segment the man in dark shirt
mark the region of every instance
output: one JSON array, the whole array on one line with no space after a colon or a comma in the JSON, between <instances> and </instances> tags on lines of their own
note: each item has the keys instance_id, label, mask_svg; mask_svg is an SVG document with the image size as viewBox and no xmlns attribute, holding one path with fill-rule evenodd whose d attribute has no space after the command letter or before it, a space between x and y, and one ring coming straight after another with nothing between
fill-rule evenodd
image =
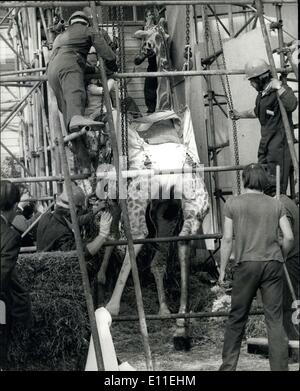
<instances>
[{"instance_id":1,"label":"man in dark shirt","mask_svg":"<svg viewBox=\"0 0 300 391\"><path fill-rule=\"evenodd\" d=\"M116 60L116 56L103 35L96 34L93 29L89 25L89 19L84 12L78 11L71 15L69 22L69 26L66 31L57 36L54 42L52 53L48 66L48 81L56 96L59 110L63 113L64 120L66 128L69 132L75 131L85 126L98 126L101 124L83 116L86 104L86 92L84 78L84 73L94 73L96 68L87 66L87 54L93 45L104 61L107 68L113 72L117 71ZM80 165L82 169L90 170L90 161L87 149L81 139L72 142L74 152L78 157Z\"/></svg>"},{"instance_id":2,"label":"man in dark shirt","mask_svg":"<svg viewBox=\"0 0 300 391\"><path fill-rule=\"evenodd\" d=\"M285 208L286 214L292 229L294 237L294 245L287 255L286 261L286 265L297 299L300 300L300 269L299 246L299 209L296 205L295 202L285 195L281 194L279 199ZM299 325L292 324L292 314L291 312L293 299L287 283L287 279L284 277L283 294L283 323L289 340L299 340Z\"/></svg>"},{"instance_id":3,"label":"man in dark shirt","mask_svg":"<svg viewBox=\"0 0 300 391\"><path fill-rule=\"evenodd\" d=\"M242 340L252 301L258 289L261 291L268 334L269 348L269 358L271 370L278 371L288 370L288 340L283 327L282 297L283 291L283 261L293 245L293 234L282 203L262 193L268 182L266 174L262 166L258 164L250 164L243 172L243 182L245 190L245 194L227 199L224 212L225 217L221 251L221 261L219 283L224 284L225 269L231 253L233 234L235 235L235 258L237 266L234 276L231 300L231 308L225 333L222 357L223 362L219 370L228 371L236 370ZM283 233L282 248L280 246L278 235L278 227Z\"/></svg>"},{"instance_id":4,"label":"man in dark shirt","mask_svg":"<svg viewBox=\"0 0 300 391\"><path fill-rule=\"evenodd\" d=\"M76 246L74 234L72 228L68 197L65 190L58 198L54 212L46 213L39 221L37 232L37 251L68 251L75 250ZM104 212L101 217L99 233L93 241L89 243L83 243L85 254L88 259L95 255L100 249L102 245L109 235L112 218L108 212ZM85 196L81 188L73 183L72 188L75 205L78 211L80 207L84 204ZM80 227L90 222L93 217L93 212L82 215L78 215L78 221Z\"/></svg>"},{"instance_id":5,"label":"man in dark shirt","mask_svg":"<svg viewBox=\"0 0 300 391\"><path fill-rule=\"evenodd\" d=\"M12 183L3 179L0 184L0 191L1 230L0 233L1 244L0 265L0 310L5 312L0 314L1 321L0 324L0 369L6 366L7 353L12 323L20 322L25 326L29 326L31 321L31 310L30 299L28 293L21 285L15 269L20 247L21 237L11 225L12 220L14 219L18 203L20 200L20 193L18 188Z\"/></svg>"},{"instance_id":6,"label":"man in dark shirt","mask_svg":"<svg viewBox=\"0 0 300 391\"><path fill-rule=\"evenodd\" d=\"M290 153L285 133L285 130L277 96L277 91L286 110L291 129L293 130L292 113L297 108L297 99L292 89L287 85L281 83L278 79L273 79L270 70L270 66L262 59L255 59L248 62L245 67L246 76L250 82L252 87L258 91L254 110L249 110L242 112L233 111L233 116L235 119L246 118L258 118L261 125L261 138L258 151L258 163L267 165L268 174L275 177L276 173L276 165L280 165L281 179L281 193L285 194L288 184L288 180L292 165Z\"/></svg>"}]
</instances>

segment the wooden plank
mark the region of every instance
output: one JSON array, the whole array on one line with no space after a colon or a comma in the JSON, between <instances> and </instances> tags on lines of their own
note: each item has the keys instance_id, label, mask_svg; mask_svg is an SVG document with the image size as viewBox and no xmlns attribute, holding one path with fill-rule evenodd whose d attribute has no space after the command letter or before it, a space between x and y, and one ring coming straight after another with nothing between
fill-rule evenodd
<instances>
[{"instance_id":1,"label":"wooden plank","mask_svg":"<svg viewBox=\"0 0 300 391\"><path fill-rule=\"evenodd\" d=\"M259 337L257 338L248 338L247 341L247 352L251 354L263 354L267 355L268 353L268 338ZM289 357L293 356L293 357L298 354L299 356L299 341L293 340L295 341L289 341Z\"/></svg>"}]
</instances>

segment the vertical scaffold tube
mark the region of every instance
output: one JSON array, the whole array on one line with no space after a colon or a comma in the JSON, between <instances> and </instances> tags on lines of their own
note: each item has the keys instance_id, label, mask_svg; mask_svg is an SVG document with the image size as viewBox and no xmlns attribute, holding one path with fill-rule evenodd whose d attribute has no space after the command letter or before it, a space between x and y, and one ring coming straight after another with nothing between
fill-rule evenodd
<instances>
[{"instance_id":1,"label":"vertical scaffold tube","mask_svg":"<svg viewBox=\"0 0 300 391\"><path fill-rule=\"evenodd\" d=\"M128 213L126 200L120 196L120 204L123 216L125 233L128 240L128 250L130 258L133 279L134 283L139 319L141 333L145 352L147 369L149 370L153 370L152 360L146 321L143 304L142 295L135 254L132 234L130 228L130 223ZM99 55L99 60L102 84L103 86L104 97L108 118L108 123L110 130L111 141L113 152L115 168L118 176L119 186L123 187L123 183L120 175L119 156L115 129L112 112L110 96L107 84L107 79L104 66L104 62ZM90 5L92 13L93 26L95 33L100 34L97 23L97 15L95 2L91 0Z\"/></svg>"}]
</instances>

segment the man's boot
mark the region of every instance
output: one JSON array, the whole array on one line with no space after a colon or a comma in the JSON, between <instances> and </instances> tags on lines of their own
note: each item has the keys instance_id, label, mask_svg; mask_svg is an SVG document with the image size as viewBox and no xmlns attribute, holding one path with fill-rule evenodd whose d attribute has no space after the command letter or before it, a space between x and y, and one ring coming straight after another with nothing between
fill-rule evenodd
<instances>
[{"instance_id":1,"label":"man's boot","mask_svg":"<svg viewBox=\"0 0 300 391\"><path fill-rule=\"evenodd\" d=\"M69 124L69 130L70 132L74 132L86 126L93 127L91 128L100 127L104 127L104 123L102 122L93 121L92 119L84 117L80 115L76 115L72 117L71 120Z\"/></svg>"}]
</instances>

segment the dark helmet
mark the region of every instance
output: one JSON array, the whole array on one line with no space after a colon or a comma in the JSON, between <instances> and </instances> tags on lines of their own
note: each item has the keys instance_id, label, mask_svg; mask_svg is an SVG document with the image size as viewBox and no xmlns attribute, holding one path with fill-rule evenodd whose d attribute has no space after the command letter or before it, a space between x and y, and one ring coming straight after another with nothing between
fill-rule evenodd
<instances>
[{"instance_id":1,"label":"dark helmet","mask_svg":"<svg viewBox=\"0 0 300 391\"><path fill-rule=\"evenodd\" d=\"M88 16L82 11L75 11L70 17L68 22L70 26L71 25L77 22L84 22L88 24L90 24L90 22Z\"/></svg>"},{"instance_id":2,"label":"dark helmet","mask_svg":"<svg viewBox=\"0 0 300 391\"><path fill-rule=\"evenodd\" d=\"M80 207L84 206L85 202L85 195L82 189L78 186L73 183L72 182L72 187L73 199L76 207ZM69 200L68 195L66 189L64 189L62 193L58 196L56 203L57 205L67 209L69 209Z\"/></svg>"}]
</instances>

